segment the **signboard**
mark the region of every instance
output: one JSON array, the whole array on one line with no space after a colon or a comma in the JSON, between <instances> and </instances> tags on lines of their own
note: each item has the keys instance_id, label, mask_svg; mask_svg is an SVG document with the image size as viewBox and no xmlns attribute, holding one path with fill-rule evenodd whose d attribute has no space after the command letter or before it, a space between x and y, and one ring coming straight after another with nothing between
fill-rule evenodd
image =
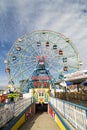
<instances>
[{"instance_id":1,"label":"signboard","mask_svg":"<svg viewBox=\"0 0 87 130\"><path fill-rule=\"evenodd\" d=\"M87 76L87 70L83 70L85 71L78 71L74 73L68 74L64 76L65 81L70 80L78 79L82 78L86 78Z\"/></svg>"}]
</instances>

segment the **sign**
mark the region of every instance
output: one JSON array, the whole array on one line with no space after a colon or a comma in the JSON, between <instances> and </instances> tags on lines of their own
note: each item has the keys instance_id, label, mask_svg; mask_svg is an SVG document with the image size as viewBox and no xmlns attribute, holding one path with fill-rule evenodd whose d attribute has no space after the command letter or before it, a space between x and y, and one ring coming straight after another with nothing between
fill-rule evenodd
<instances>
[{"instance_id":1,"label":"sign","mask_svg":"<svg viewBox=\"0 0 87 130\"><path fill-rule=\"evenodd\" d=\"M65 75L64 78L66 80L70 80L82 78L86 78L87 76L87 70L85 71L77 71L77 72Z\"/></svg>"}]
</instances>

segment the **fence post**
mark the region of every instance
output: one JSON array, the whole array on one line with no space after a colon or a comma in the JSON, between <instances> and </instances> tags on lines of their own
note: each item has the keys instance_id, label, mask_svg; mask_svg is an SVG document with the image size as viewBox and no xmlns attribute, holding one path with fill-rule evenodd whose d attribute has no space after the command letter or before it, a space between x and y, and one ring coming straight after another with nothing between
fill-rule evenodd
<instances>
[{"instance_id":1,"label":"fence post","mask_svg":"<svg viewBox=\"0 0 87 130\"><path fill-rule=\"evenodd\" d=\"M76 115L76 108L75 106L74 112L75 122L75 126L77 130L77 126Z\"/></svg>"},{"instance_id":2,"label":"fence post","mask_svg":"<svg viewBox=\"0 0 87 130\"><path fill-rule=\"evenodd\" d=\"M65 101L63 101L63 108L64 116L66 119L65 108Z\"/></svg>"},{"instance_id":3,"label":"fence post","mask_svg":"<svg viewBox=\"0 0 87 130\"><path fill-rule=\"evenodd\" d=\"M87 109L86 111L86 130L87 130Z\"/></svg>"}]
</instances>

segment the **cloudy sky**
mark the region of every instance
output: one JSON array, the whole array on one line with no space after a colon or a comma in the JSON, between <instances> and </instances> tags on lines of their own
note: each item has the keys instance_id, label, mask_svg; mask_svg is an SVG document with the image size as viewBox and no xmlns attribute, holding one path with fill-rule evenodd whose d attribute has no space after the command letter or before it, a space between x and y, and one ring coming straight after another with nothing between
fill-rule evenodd
<instances>
[{"instance_id":1,"label":"cloudy sky","mask_svg":"<svg viewBox=\"0 0 87 130\"><path fill-rule=\"evenodd\" d=\"M18 38L27 33L29 33L36 30L42 30L42 29L46 30L50 30L58 32L63 34L67 37L69 37L77 49L79 53L79 55L83 63L83 67L82 65L81 69L87 69L87 23L87 0L0 0L0 87L1 85L5 85L9 82L7 82L7 77L5 73L5 68L4 61L6 58L6 56L10 49L12 45Z\"/></svg>"}]
</instances>

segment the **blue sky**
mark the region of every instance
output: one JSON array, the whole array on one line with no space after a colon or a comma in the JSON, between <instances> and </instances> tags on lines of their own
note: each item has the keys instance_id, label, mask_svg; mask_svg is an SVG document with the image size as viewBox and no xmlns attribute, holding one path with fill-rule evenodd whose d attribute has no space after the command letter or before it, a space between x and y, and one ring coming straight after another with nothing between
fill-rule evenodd
<instances>
[{"instance_id":1,"label":"blue sky","mask_svg":"<svg viewBox=\"0 0 87 130\"><path fill-rule=\"evenodd\" d=\"M79 53L81 59L83 63L83 67L82 65L81 69L87 69L87 44L87 0L0 0L0 87L1 85L5 85L8 83L7 76L5 73L5 66L4 61L6 58L6 56L10 49L12 45L18 38L27 33L29 33L36 30L42 30L42 29L46 30L50 30L58 32L63 34L67 37L69 37L77 49Z\"/></svg>"}]
</instances>

